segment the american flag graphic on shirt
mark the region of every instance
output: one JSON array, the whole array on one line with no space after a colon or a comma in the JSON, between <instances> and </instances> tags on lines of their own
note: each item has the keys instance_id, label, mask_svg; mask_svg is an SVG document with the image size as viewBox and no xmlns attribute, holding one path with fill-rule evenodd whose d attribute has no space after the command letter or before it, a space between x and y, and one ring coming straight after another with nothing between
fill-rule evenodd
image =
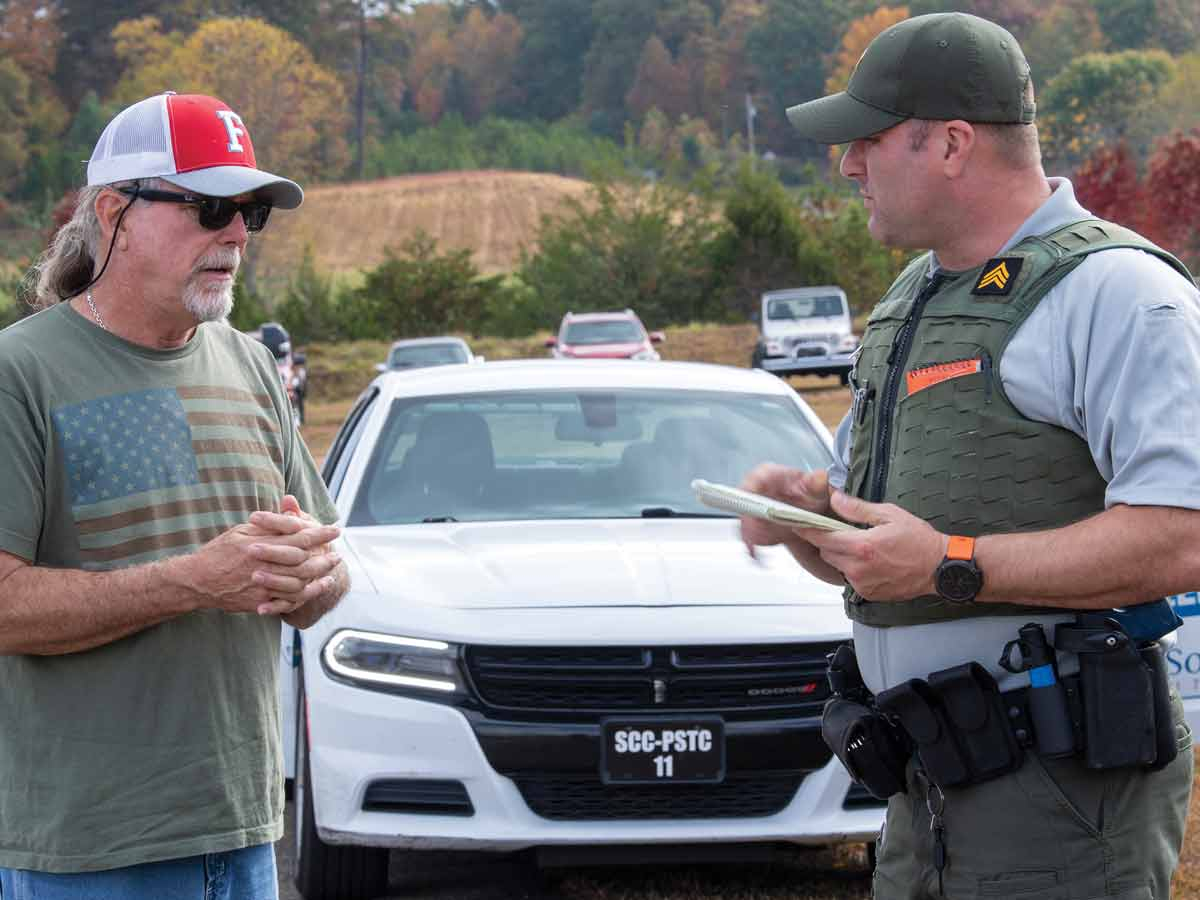
<instances>
[{"instance_id":1,"label":"american flag graphic on shirt","mask_svg":"<svg viewBox=\"0 0 1200 900\"><path fill-rule=\"evenodd\" d=\"M193 550L259 509L276 508L284 490L281 430L269 396L220 386L193 386L170 389L151 389L104 397L55 409L51 412L64 458L83 568L112 569Z\"/></svg>"}]
</instances>

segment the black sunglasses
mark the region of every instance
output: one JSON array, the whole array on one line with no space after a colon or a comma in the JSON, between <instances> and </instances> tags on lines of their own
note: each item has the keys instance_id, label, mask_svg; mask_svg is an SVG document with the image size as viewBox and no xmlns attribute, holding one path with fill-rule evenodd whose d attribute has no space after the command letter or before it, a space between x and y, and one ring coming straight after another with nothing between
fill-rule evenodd
<instances>
[{"instance_id":1,"label":"black sunglasses","mask_svg":"<svg viewBox=\"0 0 1200 900\"><path fill-rule=\"evenodd\" d=\"M241 212L247 232L256 233L264 228L272 208L272 204L256 200L238 202L225 198L148 189L122 187L115 189L122 194L154 202L170 202L194 205L199 212L198 221L202 227L209 230L220 230L228 226L237 214Z\"/></svg>"}]
</instances>

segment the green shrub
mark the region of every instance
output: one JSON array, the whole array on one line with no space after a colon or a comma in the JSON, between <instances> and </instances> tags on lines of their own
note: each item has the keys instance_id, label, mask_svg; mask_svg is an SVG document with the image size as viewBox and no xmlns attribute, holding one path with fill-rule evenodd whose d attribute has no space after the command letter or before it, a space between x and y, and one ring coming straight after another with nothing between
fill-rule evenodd
<instances>
[{"instance_id":1,"label":"green shrub","mask_svg":"<svg viewBox=\"0 0 1200 900\"><path fill-rule=\"evenodd\" d=\"M536 239L537 252L522 259L521 278L538 296L544 315L542 327L553 327L564 312L634 308L649 327L708 318L716 311L710 301L712 275L709 246L720 225L710 194L703 190L689 190L660 182L654 185L598 181L585 198L568 200L565 214L543 217Z\"/></svg>"}]
</instances>

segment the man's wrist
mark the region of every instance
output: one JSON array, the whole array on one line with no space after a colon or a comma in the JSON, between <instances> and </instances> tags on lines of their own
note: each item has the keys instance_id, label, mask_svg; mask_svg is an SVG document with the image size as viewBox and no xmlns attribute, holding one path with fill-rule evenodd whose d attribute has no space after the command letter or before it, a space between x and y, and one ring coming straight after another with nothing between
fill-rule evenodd
<instances>
[{"instance_id":1,"label":"man's wrist","mask_svg":"<svg viewBox=\"0 0 1200 900\"><path fill-rule=\"evenodd\" d=\"M193 575L193 555L189 554L163 560L155 565L157 578L161 580L165 589L160 592L165 605L174 613L181 614L189 613L204 608L203 595L195 587L196 580Z\"/></svg>"}]
</instances>

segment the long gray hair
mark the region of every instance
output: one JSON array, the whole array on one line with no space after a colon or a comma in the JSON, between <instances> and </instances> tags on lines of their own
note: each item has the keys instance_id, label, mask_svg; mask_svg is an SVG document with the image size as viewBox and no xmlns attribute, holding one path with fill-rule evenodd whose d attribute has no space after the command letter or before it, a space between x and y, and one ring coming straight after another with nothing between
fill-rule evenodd
<instances>
[{"instance_id":1,"label":"long gray hair","mask_svg":"<svg viewBox=\"0 0 1200 900\"><path fill-rule=\"evenodd\" d=\"M46 308L80 293L92 279L98 262L103 263L103 259L97 260L99 250L107 254L108 247L101 248L101 228L95 209L96 200L104 189L140 185L147 186L155 179L108 184L83 186L78 192L74 211L70 220L57 231L47 248L27 273L24 282L24 294L35 308Z\"/></svg>"}]
</instances>

